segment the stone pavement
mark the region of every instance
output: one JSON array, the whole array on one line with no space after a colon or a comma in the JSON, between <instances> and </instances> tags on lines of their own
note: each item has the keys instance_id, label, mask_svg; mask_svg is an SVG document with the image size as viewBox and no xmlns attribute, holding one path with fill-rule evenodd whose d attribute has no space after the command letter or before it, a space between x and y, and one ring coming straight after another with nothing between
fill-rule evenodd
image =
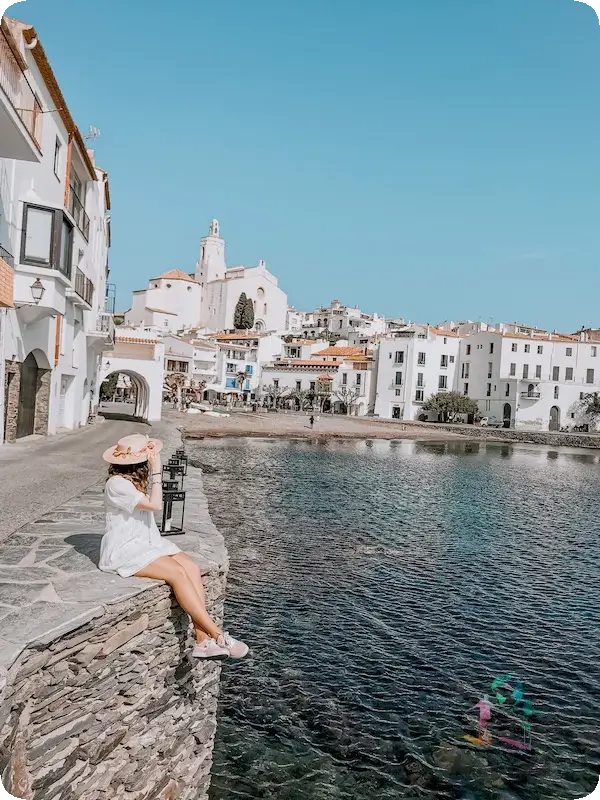
<instances>
[{"instance_id":1,"label":"stone pavement","mask_svg":"<svg viewBox=\"0 0 600 800\"><path fill-rule=\"evenodd\" d=\"M104 524L103 481L22 527L0 546L0 672L10 666L24 648L32 644L45 644L105 613L107 607L134 597L156 583L136 578L125 579L100 572L97 567ZM187 492L185 522L187 534L171 539L208 569L227 570L227 556L223 539L211 521L203 489L201 471L190 468L184 484ZM165 454L172 452L180 441L179 434L172 427L155 431L165 439Z\"/></svg>"},{"instance_id":2,"label":"stone pavement","mask_svg":"<svg viewBox=\"0 0 600 800\"><path fill-rule=\"evenodd\" d=\"M143 423L108 420L79 430L50 437L35 437L0 447L0 542L22 526L38 518L59 504L77 495L100 480L107 470L101 459L102 452L124 435L137 431L146 432L151 429Z\"/></svg>"}]
</instances>

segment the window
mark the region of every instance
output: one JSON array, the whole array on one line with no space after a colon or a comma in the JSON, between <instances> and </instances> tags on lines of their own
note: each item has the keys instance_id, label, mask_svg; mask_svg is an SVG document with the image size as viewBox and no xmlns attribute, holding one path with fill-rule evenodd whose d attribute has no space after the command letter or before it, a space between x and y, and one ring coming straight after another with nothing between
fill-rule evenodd
<instances>
[{"instance_id":1,"label":"window","mask_svg":"<svg viewBox=\"0 0 600 800\"><path fill-rule=\"evenodd\" d=\"M229 373L234 373L236 372L236 368L234 363L227 363L226 367L226 371Z\"/></svg>"},{"instance_id":2,"label":"window","mask_svg":"<svg viewBox=\"0 0 600 800\"><path fill-rule=\"evenodd\" d=\"M342 378L342 385L347 385L347 380L348 376L347 373L343 373Z\"/></svg>"},{"instance_id":3,"label":"window","mask_svg":"<svg viewBox=\"0 0 600 800\"><path fill-rule=\"evenodd\" d=\"M554 399L559 399L559 386L555 386L554 389Z\"/></svg>"},{"instance_id":4,"label":"window","mask_svg":"<svg viewBox=\"0 0 600 800\"><path fill-rule=\"evenodd\" d=\"M524 347L525 354L526 353L530 353L531 349L530 345L528 344L527 343Z\"/></svg>"},{"instance_id":5,"label":"window","mask_svg":"<svg viewBox=\"0 0 600 800\"><path fill-rule=\"evenodd\" d=\"M572 357L573 353L573 349L572 347L568 347L567 349L566 347L566 356L568 357Z\"/></svg>"},{"instance_id":6,"label":"window","mask_svg":"<svg viewBox=\"0 0 600 800\"><path fill-rule=\"evenodd\" d=\"M296 391L300 392L302 388L302 386L301 381L296 381Z\"/></svg>"},{"instance_id":7,"label":"window","mask_svg":"<svg viewBox=\"0 0 600 800\"><path fill-rule=\"evenodd\" d=\"M535 377L538 379L541 379L542 377L542 365L537 365L536 368L536 373Z\"/></svg>"},{"instance_id":8,"label":"window","mask_svg":"<svg viewBox=\"0 0 600 800\"><path fill-rule=\"evenodd\" d=\"M359 372L356 376L356 386L359 387L361 386L362 382L362 376Z\"/></svg>"},{"instance_id":9,"label":"window","mask_svg":"<svg viewBox=\"0 0 600 800\"><path fill-rule=\"evenodd\" d=\"M395 377L395 385L398 386L402 386L403 380L403 373L401 372L396 372Z\"/></svg>"},{"instance_id":10,"label":"window","mask_svg":"<svg viewBox=\"0 0 600 800\"><path fill-rule=\"evenodd\" d=\"M512 343L512 352L517 352L518 347L517 343Z\"/></svg>"},{"instance_id":11,"label":"window","mask_svg":"<svg viewBox=\"0 0 600 800\"><path fill-rule=\"evenodd\" d=\"M442 354L441 359L440 367L443 369L448 367L448 357L447 355L443 355Z\"/></svg>"},{"instance_id":12,"label":"window","mask_svg":"<svg viewBox=\"0 0 600 800\"><path fill-rule=\"evenodd\" d=\"M585 396L585 393L584 392L580 392L579 400L583 400Z\"/></svg>"},{"instance_id":13,"label":"window","mask_svg":"<svg viewBox=\"0 0 600 800\"><path fill-rule=\"evenodd\" d=\"M450 363L455 363L455 356L451 355L449 361L450 359Z\"/></svg>"},{"instance_id":14,"label":"window","mask_svg":"<svg viewBox=\"0 0 600 800\"><path fill-rule=\"evenodd\" d=\"M493 364L494 363L490 362L488 364L488 379L490 379L492 378L493 370Z\"/></svg>"},{"instance_id":15,"label":"window","mask_svg":"<svg viewBox=\"0 0 600 800\"><path fill-rule=\"evenodd\" d=\"M447 337L444 337L443 342L445 346L447 343Z\"/></svg>"},{"instance_id":16,"label":"window","mask_svg":"<svg viewBox=\"0 0 600 800\"><path fill-rule=\"evenodd\" d=\"M21 263L58 270L67 277L71 277L72 264L73 228L62 211L43 207L25 204L24 209L20 259Z\"/></svg>"},{"instance_id":17,"label":"window","mask_svg":"<svg viewBox=\"0 0 600 800\"><path fill-rule=\"evenodd\" d=\"M60 172L61 150L62 146L58 136L55 141L54 166L54 173L57 178L60 179Z\"/></svg>"},{"instance_id":18,"label":"window","mask_svg":"<svg viewBox=\"0 0 600 800\"><path fill-rule=\"evenodd\" d=\"M586 383L591 384L595 383L594 382L594 369L587 369L586 378Z\"/></svg>"},{"instance_id":19,"label":"window","mask_svg":"<svg viewBox=\"0 0 600 800\"><path fill-rule=\"evenodd\" d=\"M424 393L423 389L417 389L415 393L415 402L423 402L424 400Z\"/></svg>"},{"instance_id":20,"label":"window","mask_svg":"<svg viewBox=\"0 0 600 800\"><path fill-rule=\"evenodd\" d=\"M343 320L340 320L339 323L339 328L341 329L343 326Z\"/></svg>"},{"instance_id":21,"label":"window","mask_svg":"<svg viewBox=\"0 0 600 800\"><path fill-rule=\"evenodd\" d=\"M573 373L574 371L572 367L567 367L565 371L565 380L568 381L572 381L573 379Z\"/></svg>"},{"instance_id":22,"label":"window","mask_svg":"<svg viewBox=\"0 0 600 800\"><path fill-rule=\"evenodd\" d=\"M467 396L469 392L469 385L468 383L464 383L464 395Z\"/></svg>"},{"instance_id":23,"label":"window","mask_svg":"<svg viewBox=\"0 0 600 800\"><path fill-rule=\"evenodd\" d=\"M468 379L470 376L470 362L466 362L462 364L462 368L461 377L464 378Z\"/></svg>"},{"instance_id":24,"label":"window","mask_svg":"<svg viewBox=\"0 0 600 800\"><path fill-rule=\"evenodd\" d=\"M494 353L494 344L492 341L489 346L489 353L492 354Z\"/></svg>"},{"instance_id":25,"label":"window","mask_svg":"<svg viewBox=\"0 0 600 800\"><path fill-rule=\"evenodd\" d=\"M542 345L538 345L537 350L538 354L543 354L543 347Z\"/></svg>"},{"instance_id":26,"label":"window","mask_svg":"<svg viewBox=\"0 0 600 800\"><path fill-rule=\"evenodd\" d=\"M253 373L253 366L251 365L246 365L245 369L245 373L249 375L252 375Z\"/></svg>"},{"instance_id":27,"label":"window","mask_svg":"<svg viewBox=\"0 0 600 800\"><path fill-rule=\"evenodd\" d=\"M529 376L529 366L528 364L524 364L523 367L523 379L527 379Z\"/></svg>"},{"instance_id":28,"label":"window","mask_svg":"<svg viewBox=\"0 0 600 800\"><path fill-rule=\"evenodd\" d=\"M403 364L404 362L404 351L397 351L395 354L395 363L398 364ZM391 358L391 353L390 356Z\"/></svg>"},{"instance_id":29,"label":"window","mask_svg":"<svg viewBox=\"0 0 600 800\"><path fill-rule=\"evenodd\" d=\"M402 396L402 389L397 388L395 391L395 394L397 397Z\"/></svg>"},{"instance_id":30,"label":"window","mask_svg":"<svg viewBox=\"0 0 600 800\"><path fill-rule=\"evenodd\" d=\"M445 375L440 375L439 378L438 387L441 391L447 389L447 376Z\"/></svg>"},{"instance_id":31,"label":"window","mask_svg":"<svg viewBox=\"0 0 600 800\"><path fill-rule=\"evenodd\" d=\"M418 365L425 366L426 364L426 354L422 352L421 351L418 355Z\"/></svg>"},{"instance_id":32,"label":"window","mask_svg":"<svg viewBox=\"0 0 600 800\"><path fill-rule=\"evenodd\" d=\"M560 367L556 366L554 368L553 366L552 380L555 381L559 381L560 379Z\"/></svg>"},{"instance_id":33,"label":"window","mask_svg":"<svg viewBox=\"0 0 600 800\"><path fill-rule=\"evenodd\" d=\"M516 363L511 363L510 366L510 376L516 376Z\"/></svg>"},{"instance_id":34,"label":"window","mask_svg":"<svg viewBox=\"0 0 600 800\"><path fill-rule=\"evenodd\" d=\"M315 381L311 381L309 385L309 388L310 392L315 392L316 388L316 383Z\"/></svg>"},{"instance_id":35,"label":"window","mask_svg":"<svg viewBox=\"0 0 600 800\"><path fill-rule=\"evenodd\" d=\"M593 357L597 357L597 346L592 346L591 349L591 356Z\"/></svg>"},{"instance_id":36,"label":"window","mask_svg":"<svg viewBox=\"0 0 600 800\"><path fill-rule=\"evenodd\" d=\"M273 383L274 388L279 388L279 380L274 378Z\"/></svg>"},{"instance_id":37,"label":"window","mask_svg":"<svg viewBox=\"0 0 600 800\"><path fill-rule=\"evenodd\" d=\"M486 397L491 397L491 394L492 386L489 382L487 385Z\"/></svg>"},{"instance_id":38,"label":"window","mask_svg":"<svg viewBox=\"0 0 600 800\"><path fill-rule=\"evenodd\" d=\"M416 382L417 387L421 387L421 389L424 385L424 374L422 373L418 373L417 376L417 384Z\"/></svg>"},{"instance_id":39,"label":"window","mask_svg":"<svg viewBox=\"0 0 600 800\"><path fill-rule=\"evenodd\" d=\"M469 343L466 347L466 355L470 355L471 353L471 346Z\"/></svg>"},{"instance_id":40,"label":"window","mask_svg":"<svg viewBox=\"0 0 600 800\"><path fill-rule=\"evenodd\" d=\"M389 359L392 359L393 355L390 351L388 358L389 356Z\"/></svg>"},{"instance_id":41,"label":"window","mask_svg":"<svg viewBox=\"0 0 600 800\"><path fill-rule=\"evenodd\" d=\"M506 386L505 393L505 397L509 397L510 395L510 383L507 383Z\"/></svg>"}]
</instances>

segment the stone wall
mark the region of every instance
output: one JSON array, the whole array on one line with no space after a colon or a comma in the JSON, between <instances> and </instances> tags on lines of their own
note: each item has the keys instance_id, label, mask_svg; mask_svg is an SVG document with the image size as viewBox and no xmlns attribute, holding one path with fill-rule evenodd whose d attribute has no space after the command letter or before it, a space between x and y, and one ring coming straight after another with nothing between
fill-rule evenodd
<instances>
[{"instance_id":1,"label":"stone wall","mask_svg":"<svg viewBox=\"0 0 600 800\"><path fill-rule=\"evenodd\" d=\"M565 433L531 430L494 428L471 425L459 425L432 423L403 422L404 426L412 428L425 427L430 431L433 429L458 434L468 439L479 439L484 440L536 444L557 447L589 448L594 449L600 448L600 434L587 434ZM394 424L398 424L397 422L386 420L380 420Z\"/></svg>"},{"instance_id":2,"label":"stone wall","mask_svg":"<svg viewBox=\"0 0 600 800\"><path fill-rule=\"evenodd\" d=\"M10 360L5 360L5 413L4 411L5 438L7 442L11 442L16 441L19 401L21 366L19 362Z\"/></svg>"},{"instance_id":3,"label":"stone wall","mask_svg":"<svg viewBox=\"0 0 600 800\"><path fill-rule=\"evenodd\" d=\"M0 548L0 774L4 787L14 796L30 800L207 800L220 674L219 663L192 660L193 633L189 620L174 600L170 588L160 582L114 576L98 571L97 564L104 523L103 484L90 489L16 532ZM172 539L201 565L209 613L221 623L228 561L223 539L210 520L200 469L190 468L186 480L186 534ZM180 443L180 433L160 426L151 433L164 439L166 455Z\"/></svg>"},{"instance_id":4,"label":"stone wall","mask_svg":"<svg viewBox=\"0 0 600 800\"><path fill-rule=\"evenodd\" d=\"M26 649L6 677L0 712L0 772L5 788L15 796L35 800L110 800L121 797L133 800L206 798L210 778L220 667L216 662L198 662L189 657L193 639L189 621L164 585L157 587L111 609L103 616L51 643ZM220 617L224 591L224 575L207 574L206 587L211 609Z\"/></svg>"}]
</instances>

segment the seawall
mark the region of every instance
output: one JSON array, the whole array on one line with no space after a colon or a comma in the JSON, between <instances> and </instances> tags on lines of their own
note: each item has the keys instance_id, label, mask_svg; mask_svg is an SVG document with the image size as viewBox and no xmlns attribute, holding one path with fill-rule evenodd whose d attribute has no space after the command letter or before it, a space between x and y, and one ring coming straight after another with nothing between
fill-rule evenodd
<instances>
[{"instance_id":1,"label":"seawall","mask_svg":"<svg viewBox=\"0 0 600 800\"><path fill-rule=\"evenodd\" d=\"M15 533L0 548L0 773L5 789L26 800L111 800L122 797L131 800L208 798L221 666L216 663L191 660L193 638L188 619L175 602L169 588L160 582L125 579L101 573L96 567L103 528L103 485L98 485ZM210 519L200 471L190 467L186 481L186 535L173 540L202 565L209 611L221 621L228 564L224 541ZM151 432L164 438L167 455L180 443L179 434L172 428Z\"/></svg>"}]
</instances>

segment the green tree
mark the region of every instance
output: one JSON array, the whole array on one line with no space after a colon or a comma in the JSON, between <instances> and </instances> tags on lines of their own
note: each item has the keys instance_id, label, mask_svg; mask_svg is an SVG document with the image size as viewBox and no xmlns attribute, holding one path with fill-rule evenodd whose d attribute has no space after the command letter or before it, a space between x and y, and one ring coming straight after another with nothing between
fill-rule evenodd
<instances>
[{"instance_id":1,"label":"green tree","mask_svg":"<svg viewBox=\"0 0 600 800\"><path fill-rule=\"evenodd\" d=\"M442 422L448 422L458 414L463 414L468 416L472 416L477 420L480 416L480 412L476 401L457 392L441 392L432 396L423 404L422 408L424 412L432 412L442 416Z\"/></svg>"},{"instance_id":2,"label":"green tree","mask_svg":"<svg viewBox=\"0 0 600 800\"><path fill-rule=\"evenodd\" d=\"M113 373L107 377L107 378L102 384L100 388L100 396L101 400L112 400L115 394L117 387L119 377L119 373Z\"/></svg>"},{"instance_id":3,"label":"green tree","mask_svg":"<svg viewBox=\"0 0 600 800\"><path fill-rule=\"evenodd\" d=\"M250 330L254 327L255 319L254 304L251 298L247 298L242 316L242 329Z\"/></svg>"},{"instance_id":4,"label":"green tree","mask_svg":"<svg viewBox=\"0 0 600 800\"><path fill-rule=\"evenodd\" d=\"M588 393L579 401L577 410L580 416L586 417L585 421L590 425L590 429L595 428L600 420L600 394L596 393Z\"/></svg>"},{"instance_id":5,"label":"green tree","mask_svg":"<svg viewBox=\"0 0 600 800\"><path fill-rule=\"evenodd\" d=\"M248 298L244 292L242 292L234 310L234 327L236 330L240 330L244 329L244 316Z\"/></svg>"}]
</instances>

